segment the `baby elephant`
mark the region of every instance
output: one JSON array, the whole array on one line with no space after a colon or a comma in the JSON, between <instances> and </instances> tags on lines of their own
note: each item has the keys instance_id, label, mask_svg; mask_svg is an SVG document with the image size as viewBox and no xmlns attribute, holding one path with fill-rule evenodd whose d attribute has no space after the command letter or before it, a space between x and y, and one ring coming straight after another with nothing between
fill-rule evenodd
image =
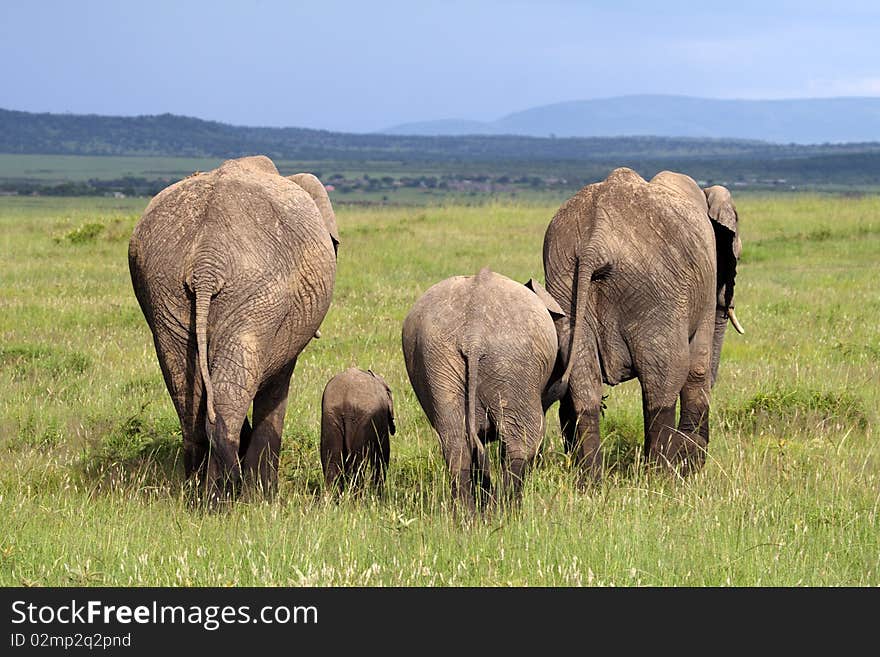
<instances>
[{"instance_id":1,"label":"baby elephant","mask_svg":"<svg viewBox=\"0 0 880 657\"><path fill-rule=\"evenodd\" d=\"M488 462L484 443L497 439L501 440L502 488L515 503L519 500L524 474L535 457L543 437L545 409L555 400L551 379L559 350L555 320L565 318L564 312L540 284L532 280L525 286L485 268L475 276L456 276L435 284L416 302L406 318L401 332L406 369L418 399L438 437L451 479L454 498L470 512L475 510L475 497L488 504L492 497Z\"/></svg>"},{"instance_id":2,"label":"baby elephant","mask_svg":"<svg viewBox=\"0 0 880 657\"><path fill-rule=\"evenodd\" d=\"M352 367L338 374L328 382L323 393L320 452L326 487L341 491L345 480L351 480L353 490L359 489L367 464L371 467L373 484L377 493L381 493L390 456L389 435L395 433L393 402L391 390L382 377L372 372Z\"/></svg>"}]
</instances>

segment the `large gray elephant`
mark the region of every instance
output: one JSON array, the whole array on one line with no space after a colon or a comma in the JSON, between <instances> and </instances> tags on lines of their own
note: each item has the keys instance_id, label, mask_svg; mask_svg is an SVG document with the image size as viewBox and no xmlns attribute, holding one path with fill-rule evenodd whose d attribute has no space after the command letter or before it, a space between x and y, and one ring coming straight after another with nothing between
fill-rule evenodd
<instances>
[{"instance_id":1,"label":"large gray elephant","mask_svg":"<svg viewBox=\"0 0 880 657\"><path fill-rule=\"evenodd\" d=\"M563 316L562 310L538 282L530 281L525 286L485 268L475 276L456 276L435 284L418 299L406 317L402 328L402 345L407 372L418 399L438 437L451 479L454 500L473 513L478 497L484 507L492 498L489 464L483 443L501 439L503 488L514 501L520 498L523 476L536 455L544 433L544 414L549 404L545 395L558 353L558 340L553 319Z\"/></svg>"},{"instance_id":2,"label":"large gray elephant","mask_svg":"<svg viewBox=\"0 0 880 657\"><path fill-rule=\"evenodd\" d=\"M547 289L569 316L560 328L561 377L554 385L555 394L561 394L559 413L566 449L572 453L584 479L600 477L602 464L599 427L603 382L612 386L637 376L642 388L646 459L686 474L702 467L709 441L709 406L728 318L741 330L733 311L736 268L741 249L737 212L727 189L717 186L702 190L689 176L664 171L647 182L631 169L617 168L601 183L588 185L561 206L545 232L543 255ZM680 420L676 426L676 403L681 401Z\"/></svg>"},{"instance_id":3,"label":"large gray elephant","mask_svg":"<svg viewBox=\"0 0 880 657\"><path fill-rule=\"evenodd\" d=\"M243 474L270 495L276 487L278 461L290 380L299 354L315 335L330 305L335 280L337 227L326 193L315 177L304 173L289 179L280 175L269 157L255 156L226 161L214 171L195 174L167 188L152 199L134 229L129 245L129 264L134 291L152 333L159 364L181 423L186 477L197 475L212 499L236 487ZM246 416L253 402L253 427Z\"/></svg>"}]
</instances>

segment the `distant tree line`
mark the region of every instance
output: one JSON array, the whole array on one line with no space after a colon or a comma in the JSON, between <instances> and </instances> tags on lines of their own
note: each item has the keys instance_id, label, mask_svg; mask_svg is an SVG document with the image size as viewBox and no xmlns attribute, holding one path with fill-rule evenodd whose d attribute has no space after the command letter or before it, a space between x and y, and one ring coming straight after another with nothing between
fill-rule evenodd
<instances>
[{"instance_id":1,"label":"distant tree line","mask_svg":"<svg viewBox=\"0 0 880 657\"><path fill-rule=\"evenodd\" d=\"M880 189L880 153L819 156L768 161L760 159L657 159L625 158L615 161L572 163L559 162L535 163L525 168L519 163L505 162L485 163L480 171L463 170L454 162L432 167L438 172L430 174L406 175L401 173L380 175L334 173L335 165L344 170L369 167L369 163L334 162L334 168L315 172L338 195L366 192L392 193L406 188L431 193L507 193L525 191L575 191L584 185L601 180L616 166L629 166L648 179L663 169L686 172L704 185L718 184L749 189L862 188ZM128 196L152 196L180 178L164 176L154 178L126 176L113 179L92 178L86 181L53 183L39 180L0 180L0 193L29 194L51 196L103 196L117 194Z\"/></svg>"},{"instance_id":2,"label":"distant tree line","mask_svg":"<svg viewBox=\"0 0 880 657\"><path fill-rule=\"evenodd\" d=\"M586 138L547 138L516 136L409 136L343 133L297 128L262 128L240 127L169 114L133 117L32 113L0 109L0 152L28 154L116 155L230 158L259 152L275 159L312 160L445 162L542 161L594 161L638 157L682 160L707 158L732 159L774 159L880 152L880 143L805 146L792 144L787 145L745 140L655 137Z\"/></svg>"},{"instance_id":3,"label":"distant tree line","mask_svg":"<svg viewBox=\"0 0 880 657\"><path fill-rule=\"evenodd\" d=\"M662 169L682 171L703 182L759 188L790 188L824 186L880 187L880 142L858 144L786 145L744 140L652 137L590 138L545 138L518 136L485 136L441 137L343 133L295 128L248 128L172 115L129 117L59 114L38 114L0 109L0 152L15 154L95 155L224 158L263 153L278 161L320 162L327 165L327 174L339 177L329 181L342 193L356 191L383 192L404 188L450 191L574 190L603 178L616 166L629 166L648 179ZM30 180L0 181L0 192L54 195L153 195L174 180L158 175L153 179L135 177L54 184ZM356 176L334 174L330 167L365 172ZM436 173L412 173L426 168Z\"/></svg>"},{"instance_id":4,"label":"distant tree line","mask_svg":"<svg viewBox=\"0 0 880 657\"><path fill-rule=\"evenodd\" d=\"M126 196L153 196L166 187L171 182L166 179L151 179L127 176L121 178L109 180L93 179L86 181L71 181L60 183L48 183L33 181L6 181L0 182L0 193L24 195L57 196L102 196L118 194Z\"/></svg>"}]
</instances>

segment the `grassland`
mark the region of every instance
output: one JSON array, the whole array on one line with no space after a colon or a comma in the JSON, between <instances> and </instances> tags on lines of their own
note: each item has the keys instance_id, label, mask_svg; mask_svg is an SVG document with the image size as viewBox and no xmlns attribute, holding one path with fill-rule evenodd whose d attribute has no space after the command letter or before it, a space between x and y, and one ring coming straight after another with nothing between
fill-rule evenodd
<instances>
[{"instance_id":1,"label":"grassland","mask_svg":"<svg viewBox=\"0 0 880 657\"><path fill-rule=\"evenodd\" d=\"M112 180L129 177L150 179L180 179L197 170L206 171L222 164L223 158L162 157L158 156L107 156L22 154L0 153L0 181L11 181L37 183L85 182L91 179ZM443 163L429 162L414 164L400 161L292 160L272 159L283 175L304 171L316 172L324 179L335 173L348 178L361 177L366 174L375 178L409 176L415 177L456 173L464 177L501 171L514 175L534 175L537 171L550 175L563 175L577 169L577 165L557 163L555 167L544 162L503 162L477 163L467 162Z\"/></svg>"},{"instance_id":2,"label":"grassland","mask_svg":"<svg viewBox=\"0 0 880 657\"><path fill-rule=\"evenodd\" d=\"M91 179L108 180L121 178L127 176L153 179L160 178L181 179L196 170L208 170L217 166L223 160L206 158L194 158L118 156L39 155L5 154L0 154L0 180L53 183L68 182L83 182Z\"/></svg>"},{"instance_id":3,"label":"grassland","mask_svg":"<svg viewBox=\"0 0 880 657\"><path fill-rule=\"evenodd\" d=\"M338 206L342 242L334 301L318 339L302 354L292 383L282 456L280 493L276 502L244 502L225 513L203 513L188 506L181 482L180 435L146 327L130 288L126 257L127 238L146 200L0 198L0 585L734 585L879 585L880 575L880 449L877 444L880 361L880 196L742 195L737 197L745 244L738 282L738 312L748 334L729 335L713 400L711 456L703 472L685 481L646 477L639 467L641 422L638 386L634 381L610 390L602 426L609 472L599 488L579 493L562 452L553 408L540 461L529 477L521 512L461 525L450 512L448 485L437 443L408 383L399 347L400 324L411 304L429 285L448 275L475 272L484 264L519 280L541 275L541 239L555 205L534 203L384 208ZM318 447L320 395L328 378L352 363L382 373L394 391L398 423L385 499L331 501L322 497Z\"/></svg>"}]
</instances>

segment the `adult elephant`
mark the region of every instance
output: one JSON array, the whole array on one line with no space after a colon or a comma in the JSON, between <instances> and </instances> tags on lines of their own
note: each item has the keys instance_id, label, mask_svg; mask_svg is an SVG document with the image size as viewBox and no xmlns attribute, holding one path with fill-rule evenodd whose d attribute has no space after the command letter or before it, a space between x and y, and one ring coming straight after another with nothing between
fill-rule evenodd
<instances>
[{"instance_id":1,"label":"adult elephant","mask_svg":"<svg viewBox=\"0 0 880 657\"><path fill-rule=\"evenodd\" d=\"M290 179L281 176L270 159L261 155L227 161L211 172L195 174L163 190L148 204L129 241L129 265L134 291L152 333L159 364L181 423L186 477L197 476L213 499L237 485L243 473L269 493L275 491L282 431L290 380L299 354L314 336L328 309L335 281L337 227L326 192L314 176L304 173ZM246 415L253 402L253 426Z\"/></svg>"},{"instance_id":2,"label":"adult elephant","mask_svg":"<svg viewBox=\"0 0 880 657\"><path fill-rule=\"evenodd\" d=\"M503 489L515 503L519 498L525 472L537 454L544 432L544 414L549 404L546 393L559 350L554 318L564 315L558 305L541 285L531 279L525 286L484 267L476 276L454 276L432 286L418 299L406 317L402 329L402 346L408 376L418 399L438 437L451 479L453 496L456 502L473 513L478 497L484 505L492 499L489 464L483 443L499 439L501 443Z\"/></svg>"},{"instance_id":3,"label":"adult elephant","mask_svg":"<svg viewBox=\"0 0 880 657\"><path fill-rule=\"evenodd\" d=\"M569 316L560 329L561 378L554 387L561 396L559 413L566 449L572 452L584 478L599 478L602 464L599 427L603 382L612 386L637 376L642 388L646 458L686 474L702 467L709 439L709 405L728 318L741 330L733 312L736 266L741 250L737 213L728 191L720 185L703 190L691 178L674 172L661 172L649 183L629 168L617 168L602 182L586 186L560 207L545 232L543 255L547 289ZM681 400L680 418L676 427L676 403Z\"/></svg>"}]
</instances>

